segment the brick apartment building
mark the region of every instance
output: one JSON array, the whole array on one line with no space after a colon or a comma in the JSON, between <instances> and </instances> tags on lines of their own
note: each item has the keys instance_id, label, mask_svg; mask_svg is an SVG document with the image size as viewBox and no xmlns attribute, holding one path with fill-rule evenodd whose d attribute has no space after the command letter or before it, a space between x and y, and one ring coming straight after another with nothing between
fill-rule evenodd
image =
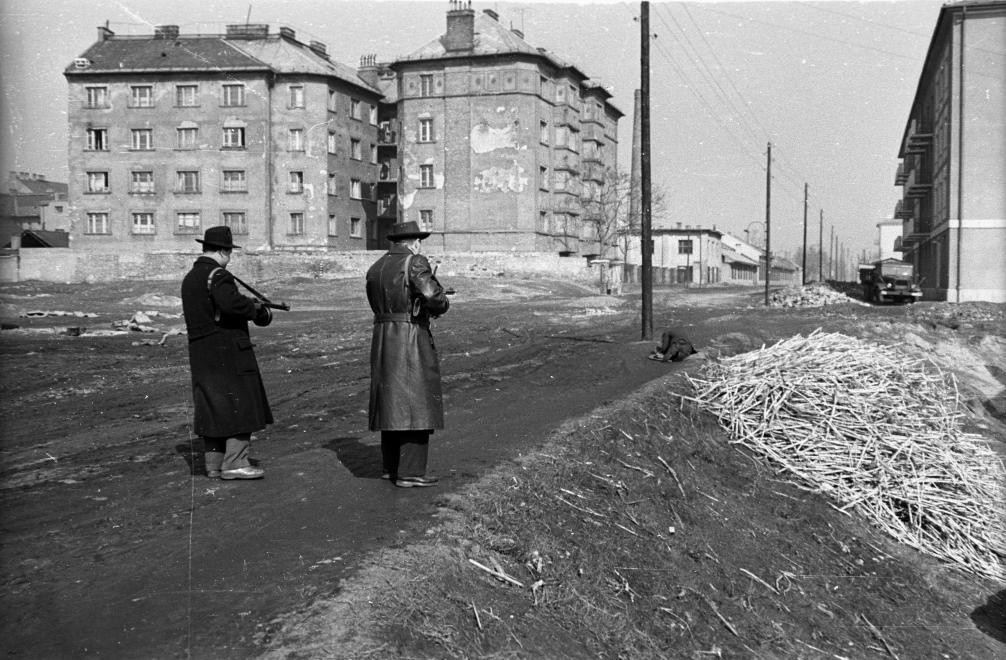
<instances>
[{"instance_id":1,"label":"brick apartment building","mask_svg":"<svg viewBox=\"0 0 1006 660\"><path fill-rule=\"evenodd\" d=\"M906 261L914 262L927 298L957 302L976 300L1006 302L1006 162L1006 60L1006 2L1000 1L945 4L940 11L901 143L895 184L903 187L903 199L896 204L895 216L903 221L902 238L897 246Z\"/></svg>"},{"instance_id":2,"label":"brick apartment building","mask_svg":"<svg viewBox=\"0 0 1006 660\"><path fill-rule=\"evenodd\" d=\"M190 250L207 226L231 225L237 242L253 250L290 249L364 249L366 223L375 214L369 191L377 177L377 118L380 93L349 68L330 60L323 42L301 43L290 28L271 35L266 25L234 25L224 35L181 35L175 26L159 26L151 37L118 36L99 27L99 40L63 72L69 85L69 199L71 204L73 248L92 250Z\"/></svg>"},{"instance_id":3,"label":"brick apartment building","mask_svg":"<svg viewBox=\"0 0 1006 660\"><path fill-rule=\"evenodd\" d=\"M254 250L331 250L384 249L387 230L397 220L416 220L432 231L430 246L446 252L489 251L546 252L589 257L600 254L595 203L608 171L616 171L618 110L610 101L610 94L570 63L527 43L519 31L505 28L491 9L480 13L457 0L448 9L446 33L415 52L385 64L366 54L358 71L332 61L320 42L301 43L288 27L272 35L266 25L230 25L224 35L181 35L175 26L160 26L152 36L124 37L99 27L99 41L68 67L70 140L69 157L73 247L91 249L192 250L192 237L215 224L230 224L242 245Z\"/></svg>"}]
</instances>

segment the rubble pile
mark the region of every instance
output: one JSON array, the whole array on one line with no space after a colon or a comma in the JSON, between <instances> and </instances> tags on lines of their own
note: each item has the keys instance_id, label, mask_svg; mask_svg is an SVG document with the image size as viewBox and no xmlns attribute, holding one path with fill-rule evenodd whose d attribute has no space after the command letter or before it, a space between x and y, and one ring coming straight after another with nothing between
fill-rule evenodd
<instances>
[{"instance_id":1,"label":"rubble pile","mask_svg":"<svg viewBox=\"0 0 1006 660\"><path fill-rule=\"evenodd\" d=\"M971 572L1000 581L1006 579L1006 517L999 504L1006 500L1006 469L982 436L961 431L963 408L955 381L927 362L852 337L816 331L805 338L799 335L765 348L707 364L700 373L689 378L696 394L687 398L715 415L734 442L773 462L809 490L826 494L840 503L842 512L857 511L900 541Z\"/></svg>"},{"instance_id":2,"label":"rubble pile","mask_svg":"<svg viewBox=\"0 0 1006 660\"><path fill-rule=\"evenodd\" d=\"M1002 328L1006 323L1006 306L999 304L980 302L952 303L948 302L935 302L929 304L912 306L907 312L909 317L916 322L929 324L934 327L940 325L954 329L964 326L987 325L994 325Z\"/></svg>"},{"instance_id":3,"label":"rubble pile","mask_svg":"<svg viewBox=\"0 0 1006 660\"><path fill-rule=\"evenodd\" d=\"M833 289L829 285L821 283L812 283L799 287L790 287L770 293L769 300L769 307L819 307L827 305L851 303L862 304L861 302Z\"/></svg>"}]
</instances>

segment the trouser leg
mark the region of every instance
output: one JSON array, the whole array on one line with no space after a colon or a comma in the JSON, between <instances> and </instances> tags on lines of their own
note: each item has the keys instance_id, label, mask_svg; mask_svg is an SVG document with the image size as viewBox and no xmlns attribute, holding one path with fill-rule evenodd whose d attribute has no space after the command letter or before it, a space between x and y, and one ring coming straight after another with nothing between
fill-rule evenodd
<instances>
[{"instance_id":1,"label":"trouser leg","mask_svg":"<svg viewBox=\"0 0 1006 660\"><path fill-rule=\"evenodd\" d=\"M427 467L430 430L417 430L415 431L403 431L400 439L399 458L397 477L418 477L425 476Z\"/></svg>"},{"instance_id":2,"label":"trouser leg","mask_svg":"<svg viewBox=\"0 0 1006 660\"><path fill-rule=\"evenodd\" d=\"M402 432L392 431L381 431L381 438L382 466L383 473L387 474L392 478L397 478L399 467L399 434Z\"/></svg>"},{"instance_id":3,"label":"trouser leg","mask_svg":"<svg viewBox=\"0 0 1006 660\"><path fill-rule=\"evenodd\" d=\"M217 438L203 437L204 449L204 463L207 476L214 477L219 477L224 459L224 453L226 449L226 438Z\"/></svg>"},{"instance_id":4,"label":"trouser leg","mask_svg":"<svg viewBox=\"0 0 1006 660\"><path fill-rule=\"evenodd\" d=\"M250 450L250 433L239 434L226 438L226 446L222 466L222 470L232 470L250 466L249 456Z\"/></svg>"}]
</instances>

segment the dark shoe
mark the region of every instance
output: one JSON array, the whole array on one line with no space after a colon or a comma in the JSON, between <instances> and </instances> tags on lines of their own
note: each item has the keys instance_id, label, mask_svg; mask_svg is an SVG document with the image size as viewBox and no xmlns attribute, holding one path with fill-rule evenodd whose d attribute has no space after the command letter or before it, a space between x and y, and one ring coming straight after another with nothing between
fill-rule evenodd
<instances>
[{"instance_id":1,"label":"dark shoe","mask_svg":"<svg viewBox=\"0 0 1006 660\"><path fill-rule=\"evenodd\" d=\"M221 470L206 470L206 476L211 479L221 479Z\"/></svg>"},{"instance_id":2,"label":"dark shoe","mask_svg":"<svg viewBox=\"0 0 1006 660\"><path fill-rule=\"evenodd\" d=\"M258 479L264 477L264 470L253 466L244 467L235 469L226 469L221 471L220 478L224 480L243 479Z\"/></svg>"},{"instance_id":3,"label":"dark shoe","mask_svg":"<svg viewBox=\"0 0 1006 660\"><path fill-rule=\"evenodd\" d=\"M419 476L417 477L398 477L394 482L395 486L403 488L420 487L429 487L436 486L439 480L438 478L434 477Z\"/></svg>"}]
</instances>

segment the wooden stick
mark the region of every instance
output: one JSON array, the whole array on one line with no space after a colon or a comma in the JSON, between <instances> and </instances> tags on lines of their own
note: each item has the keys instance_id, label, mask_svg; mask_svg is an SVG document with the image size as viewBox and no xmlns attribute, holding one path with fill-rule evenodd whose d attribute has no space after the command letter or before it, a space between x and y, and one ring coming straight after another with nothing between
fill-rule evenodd
<instances>
[{"instance_id":1,"label":"wooden stick","mask_svg":"<svg viewBox=\"0 0 1006 660\"><path fill-rule=\"evenodd\" d=\"M658 455L658 459L664 466L674 479L682 496L683 499L686 498L686 495L682 485L675 471L668 464L663 458Z\"/></svg>"},{"instance_id":2,"label":"wooden stick","mask_svg":"<svg viewBox=\"0 0 1006 660\"><path fill-rule=\"evenodd\" d=\"M486 566L478 562L473 559L469 558L469 562L478 568L488 573L493 576L522 588L525 586L519 581L513 578L501 571L497 571Z\"/></svg>"}]
</instances>

